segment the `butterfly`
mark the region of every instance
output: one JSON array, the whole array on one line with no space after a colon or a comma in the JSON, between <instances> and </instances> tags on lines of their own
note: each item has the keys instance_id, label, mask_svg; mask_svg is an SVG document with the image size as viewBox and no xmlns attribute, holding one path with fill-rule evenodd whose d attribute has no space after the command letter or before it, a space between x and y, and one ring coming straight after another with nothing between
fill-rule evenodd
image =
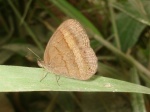
<instances>
[{"instance_id":1,"label":"butterfly","mask_svg":"<svg viewBox=\"0 0 150 112\"><path fill-rule=\"evenodd\" d=\"M90 46L90 43L89 38L81 24L76 20L74 19L69 19L65 21L59 26L50 39L46 47L44 54L44 61L38 61L38 64L39 66L44 68L49 72L59 75L80 80L87 80L89 79L96 73L98 65L97 60L97 58L93 50Z\"/></svg>"}]
</instances>

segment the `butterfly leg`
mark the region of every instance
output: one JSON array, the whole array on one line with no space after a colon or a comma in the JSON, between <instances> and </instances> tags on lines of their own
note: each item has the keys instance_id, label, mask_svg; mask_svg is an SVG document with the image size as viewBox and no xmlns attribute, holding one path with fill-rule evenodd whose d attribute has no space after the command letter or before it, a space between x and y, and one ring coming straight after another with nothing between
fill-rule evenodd
<instances>
[{"instance_id":1,"label":"butterfly leg","mask_svg":"<svg viewBox=\"0 0 150 112\"><path fill-rule=\"evenodd\" d=\"M58 80L59 82L60 77L61 76L56 75L57 84L60 86ZM57 77L58 77L58 78L57 79Z\"/></svg>"},{"instance_id":2,"label":"butterfly leg","mask_svg":"<svg viewBox=\"0 0 150 112\"><path fill-rule=\"evenodd\" d=\"M40 82L47 76L48 72L46 72L46 73L42 78L40 81Z\"/></svg>"}]
</instances>

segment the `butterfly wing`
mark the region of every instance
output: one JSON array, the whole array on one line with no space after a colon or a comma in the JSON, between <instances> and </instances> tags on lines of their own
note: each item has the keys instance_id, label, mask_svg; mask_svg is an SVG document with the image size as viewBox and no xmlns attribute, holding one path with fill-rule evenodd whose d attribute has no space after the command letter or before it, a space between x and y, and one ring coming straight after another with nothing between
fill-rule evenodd
<instances>
[{"instance_id":1,"label":"butterfly wing","mask_svg":"<svg viewBox=\"0 0 150 112\"><path fill-rule=\"evenodd\" d=\"M81 80L85 80L89 79L92 75L94 75L97 70L97 58L93 50L90 46L89 38L88 37L85 31L82 27L79 22L73 19L68 19L70 20L67 20L61 24L53 35L50 39L46 47L44 55L44 69L45 67L48 71L68 77L77 79Z\"/></svg>"}]
</instances>

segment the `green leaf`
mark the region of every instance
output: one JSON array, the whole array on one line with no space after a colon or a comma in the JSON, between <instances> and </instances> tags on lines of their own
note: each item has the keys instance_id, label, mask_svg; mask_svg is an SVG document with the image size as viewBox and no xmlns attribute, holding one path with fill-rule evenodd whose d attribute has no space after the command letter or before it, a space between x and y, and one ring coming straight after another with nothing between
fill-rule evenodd
<instances>
[{"instance_id":1,"label":"green leaf","mask_svg":"<svg viewBox=\"0 0 150 112\"><path fill-rule=\"evenodd\" d=\"M128 92L141 93L150 94L150 89L146 87L138 85L123 81L113 79L100 76L92 76L94 77L90 79L92 80L85 81L83 81L67 78L66 78L62 76L58 82L57 84L56 76L53 74L49 73L45 79L40 82L41 79L44 73L47 73L41 68L22 67L16 66L12 66L0 65L0 92L5 92L24 91L79 91L97 92Z\"/></svg>"},{"instance_id":2,"label":"green leaf","mask_svg":"<svg viewBox=\"0 0 150 112\"><path fill-rule=\"evenodd\" d=\"M129 1L123 1L119 3L117 2L114 3L113 6L118 9L130 16L135 19L142 23L147 24L145 25L150 25L150 6L149 8L150 3L149 0L131 0Z\"/></svg>"},{"instance_id":3,"label":"green leaf","mask_svg":"<svg viewBox=\"0 0 150 112\"><path fill-rule=\"evenodd\" d=\"M118 16L117 21L118 32L119 34L121 46L122 50L125 51L130 48L134 46L138 40L138 39L140 36L140 35L146 26L146 25L143 24L137 21L129 16L125 15L127 14L120 13Z\"/></svg>"}]
</instances>

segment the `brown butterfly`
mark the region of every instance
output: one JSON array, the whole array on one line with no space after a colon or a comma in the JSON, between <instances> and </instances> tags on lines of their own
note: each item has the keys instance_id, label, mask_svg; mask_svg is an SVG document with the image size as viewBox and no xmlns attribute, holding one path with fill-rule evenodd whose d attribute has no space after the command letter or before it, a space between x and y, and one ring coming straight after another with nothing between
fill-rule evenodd
<instances>
[{"instance_id":1,"label":"brown butterfly","mask_svg":"<svg viewBox=\"0 0 150 112\"><path fill-rule=\"evenodd\" d=\"M93 50L90 46L89 38L88 37L85 31L81 25L77 20L71 19L67 19L69 20L64 21L57 29L50 39L46 47L44 54L44 61L38 61L38 65L41 67L44 67L47 71L55 74L60 75L71 78L82 80L86 80L93 76L96 73L98 65L97 62L97 58Z\"/></svg>"}]
</instances>

